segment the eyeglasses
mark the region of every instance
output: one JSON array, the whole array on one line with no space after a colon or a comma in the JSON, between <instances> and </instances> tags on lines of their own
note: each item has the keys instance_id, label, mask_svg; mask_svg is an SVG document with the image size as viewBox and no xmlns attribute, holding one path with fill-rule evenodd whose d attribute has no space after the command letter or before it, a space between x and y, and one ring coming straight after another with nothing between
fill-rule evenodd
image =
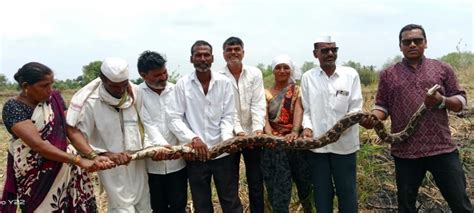
<instances>
[{"instance_id":1,"label":"eyeglasses","mask_svg":"<svg viewBox=\"0 0 474 213\"><path fill-rule=\"evenodd\" d=\"M415 38L413 39L405 39L401 40L401 42L404 46L408 46L412 44L412 41L415 45L419 45L423 43L424 42L424 38Z\"/></svg>"},{"instance_id":2,"label":"eyeglasses","mask_svg":"<svg viewBox=\"0 0 474 213\"><path fill-rule=\"evenodd\" d=\"M320 49L320 52L323 54L328 54L329 52L330 51L335 54L338 52L338 47L334 47L332 48L326 48Z\"/></svg>"}]
</instances>

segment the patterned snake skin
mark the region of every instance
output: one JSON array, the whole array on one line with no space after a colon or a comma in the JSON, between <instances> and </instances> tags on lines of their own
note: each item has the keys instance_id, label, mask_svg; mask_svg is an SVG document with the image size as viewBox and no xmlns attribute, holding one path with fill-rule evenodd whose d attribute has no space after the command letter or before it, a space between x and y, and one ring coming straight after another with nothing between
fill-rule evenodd
<instances>
[{"instance_id":1,"label":"patterned snake skin","mask_svg":"<svg viewBox=\"0 0 474 213\"><path fill-rule=\"evenodd\" d=\"M347 114L341 119L329 130L321 136L316 139L297 139L290 143L287 142L283 137L279 137L267 135L235 137L222 142L212 147L209 151L211 159L215 158L224 153L233 153L250 146L266 146L277 147L286 149L305 150L319 148L335 142L337 141L344 131L353 125L359 123L365 115L369 115L371 113L357 112ZM379 138L383 141L390 144L403 142L414 133L418 125L420 118L427 112L427 108L423 103L412 116L409 122L403 131L393 134L387 133L385 126L381 121L377 120L374 129ZM137 151L129 152L132 156L132 160L142 159L152 157L158 152L162 150L166 150L170 159L178 153L180 154L189 153L195 154L195 150L190 147L185 145L179 145L177 146L152 146ZM427 91L427 95L433 95L441 86L436 85Z\"/></svg>"}]
</instances>

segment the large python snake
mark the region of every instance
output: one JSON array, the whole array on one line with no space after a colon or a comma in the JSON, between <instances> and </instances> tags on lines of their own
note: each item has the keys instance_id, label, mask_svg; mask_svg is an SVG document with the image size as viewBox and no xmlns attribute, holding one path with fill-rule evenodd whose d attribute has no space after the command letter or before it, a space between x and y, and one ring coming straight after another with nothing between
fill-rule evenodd
<instances>
[{"instance_id":1,"label":"large python snake","mask_svg":"<svg viewBox=\"0 0 474 213\"><path fill-rule=\"evenodd\" d=\"M353 125L360 123L363 118L371 113L359 112L347 114L342 118L328 131L316 139L297 139L289 143L283 137L279 137L267 135L249 136L238 136L224 141L208 149L210 154L209 158L212 159L217 157L224 153L233 153L246 147L253 146L269 146L287 149L304 150L319 148L335 142L338 140L344 131ZM427 112L427 108L423 102L412 116L404 130L394 134L387 133L385 126L381 121L377 120L374 129L379 138L383 141L390 144L403 142L411 136L415 131L421 118ZM132 160L142 159L152 157L158 152L165 150L170 159L178 153L182 154L187 153L195 154L195 151L190 147L186 145L178 145L176 146L152 146L139 150L131 152ZM437 84L428 90L427 95L432 95L441 87Z\"/></svg>"}]
</instances>

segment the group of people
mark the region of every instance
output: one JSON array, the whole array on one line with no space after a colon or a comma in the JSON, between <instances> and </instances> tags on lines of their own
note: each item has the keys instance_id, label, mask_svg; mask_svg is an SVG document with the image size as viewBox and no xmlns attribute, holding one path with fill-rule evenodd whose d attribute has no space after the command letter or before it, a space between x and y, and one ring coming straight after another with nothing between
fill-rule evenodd
<instances>
[{"instance_id":1,"label":"group of people","mask_svg":"<svg viewBox=\"0 0 474 213\"><path fill-rule=\"evenodd\" d=\"M235 137L265 134L284 137L289 143L298 138L316 138L326 132L347 113L362 111L363 100L359 76L353 68L336 65L338 50L336 43L329 35L315 40L313 54L320 65L304 73L298 86L296 80L300 78L298 68L288 55L278 55L271 61L275 84L266 90L263 85L262 72L257 68L243 64L244 44L240 38L230 37L223 44L223 56L227 65L216 71L210 71L214 58L212 45L200 39L191 46L190 60L196 71L181 78L174 84L169 82L165 58L157 52L145 51L139 56L137 67L143 83L135 85L129 81L127 61L119 58L107 58L103 61L99 77L75 93L67 109L58 92L52 90L54 76L52 70L43 64L33 62L25 64L14 76L21 89L20 94L6 102L3 109L4 124L13 138L9 143L7 173L0 212L12 212L18 206L25 212L97 212L91 179L88 172L97 171L102 185L107 193L109 212L186 212L188 183L195 212L213 212L211 179L213 180L223 212L242 212L243 208L239 197L239 170L242 154L245 167L251 212L264 212L264 187L273 212L289 212L292 182L296 185L300 202L305 212L332 212L336 195L339 212L358 212L356 170L356 154L359 147L358 125L351 127L336 142L321 148L305 151L285 150L278 147L248 147L236 153L226 153L209 160L209 149L225 140ZM466 93L460 86L452 69L439 61L423 57L427 42L425 30L419 25L410 24L402 28L399 35L399 46L404 56L403 61L392 66L381 74L374 111L360 122L364 128L373 128L377 119L392 118L392 132L401 131L420 104L424 103L429 109L413 136L403 143L391 145L391 150L395 163L399 212L416 212L416 195L427 170L431 172L442 194L454 212L473 212L466 190L466 184L456 145L451 141L446 110L459 111L466 107ZM194 149L197 155L175 155L170 160L167 151L158 152L150 159L132 161L129 152L153 145L174 145L183 144ZM432 95L427 95L425 90L435 84L441 85L441 89ZM15 205L13 200L21 200L25 205Z\"/></svg>"}]
</instances>

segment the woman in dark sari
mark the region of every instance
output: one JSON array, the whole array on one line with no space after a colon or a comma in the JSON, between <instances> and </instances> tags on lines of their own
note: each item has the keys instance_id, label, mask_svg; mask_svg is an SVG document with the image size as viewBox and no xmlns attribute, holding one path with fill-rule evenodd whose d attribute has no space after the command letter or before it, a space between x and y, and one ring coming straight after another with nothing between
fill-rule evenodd
<instances>
[{"instance_id":1,"label":"woman in dark sari","mask_svg":"<svg viewBox=\"0 0 474 213\"><path fill-rule=\"evenodd\" d=\"M12 135L12 139L9 143L5 185L0 207L0 212L15 212L18 206L22 212L96 212L97 210L91 179L86 171L93 171L112 167L114 163L103 157L89 156L92 160L80 157L74 147L68 144L65 122L65 104L59 93L51 89L54 79L53 71L43 64L32 62L24 65L15 75L15 79L21 87L21 93L17 96L8 100L3 107L3 121L8 132ZM76 142L71 138L73 144L80 148L81 153L91 154L92 150L89 145Z\"/></svg>"},{"instance_id":2,"label":"woman in dark sari","mask_svg":"<svg viewBox=\"0 0 474 213\"><path fill-rule=\"evenodd\" d=\"M305 152L301 151L263 148L262 173L273 212L289 212L288 208L291 196L292 178L297 187L299 200L303 207L305 212L312 212L311 198L309 198L311 187L309 179L309 167L305 157ZM270 88L265 91L267 103L267 116L265 128L265 133L271 135L280 136L284 136L289 143L299 137L303 115L303 110L301 102L299 85L295 85L294 78L295 66L288 56L282 55L274 58L272 64L275 80L275 84Z\"/></svg>"}]
</instances>

